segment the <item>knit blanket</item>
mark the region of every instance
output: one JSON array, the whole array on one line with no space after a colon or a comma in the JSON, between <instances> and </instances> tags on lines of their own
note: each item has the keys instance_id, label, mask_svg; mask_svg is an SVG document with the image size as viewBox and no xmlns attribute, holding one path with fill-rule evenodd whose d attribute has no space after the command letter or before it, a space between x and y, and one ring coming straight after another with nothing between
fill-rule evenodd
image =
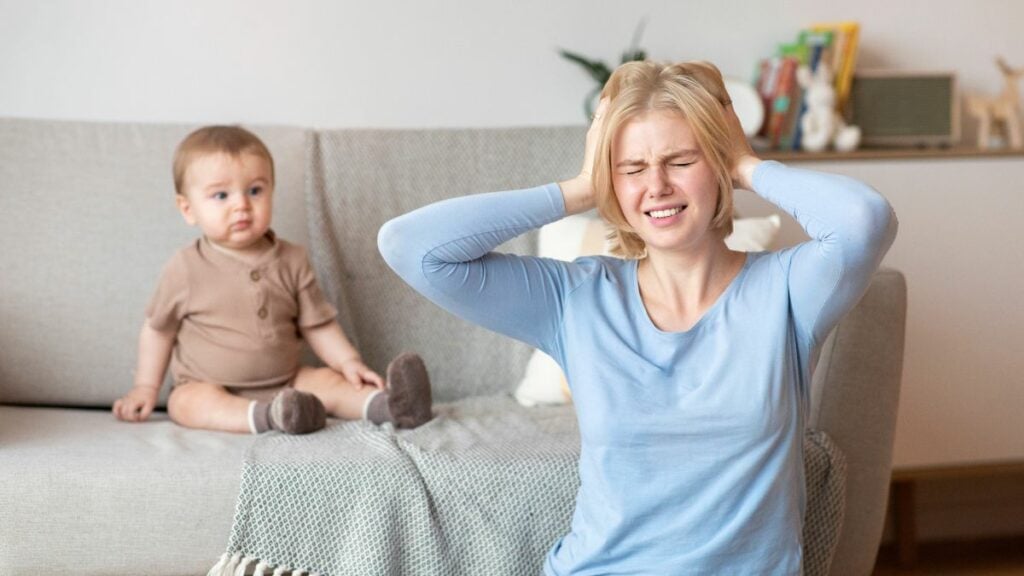
<instances>
[{"instance_id":1,"label":"knit blanket","mask_svg":"<svg viewBox=\"0 0 1024 576\"><path fill-rule=\"evenodd\" d=\"M545 555L557 539L568 531L578 484L577 468L579 436L571 406L523 408L504 395L474 398L435 406L436 419L418 429L397 431L389 425L375 426L366 422L334 422L324 430L307 436L264 434L251 445L244 458L240 491L228 549L208 575L442 575L540 575ZM805 449L808 472L808 528L813 527L812 542L805 531L805 574L826 574L842 520L843 458L823 433L808 434Z\"/></svg>"}]
</instances>

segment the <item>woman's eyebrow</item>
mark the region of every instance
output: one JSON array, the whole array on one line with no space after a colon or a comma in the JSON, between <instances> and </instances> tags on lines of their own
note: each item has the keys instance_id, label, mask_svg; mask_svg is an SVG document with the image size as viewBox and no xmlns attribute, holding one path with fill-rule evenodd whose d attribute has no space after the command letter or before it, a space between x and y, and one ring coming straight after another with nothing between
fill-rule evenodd
<instances>
[{"instance_id":1,"label":"woman's eyebrow","mask_svg":"<svg viewBox=\"0 0 1024 576\"><path fill-rule=\"evenodd\" d=\"M684 148L668 152L658 157L659 161L678 157L699 155L700 151L698 149ZM621 167L646 165L647 161L640 159L633 159L627 158L616 163L615 166L617 168Z\"/></svg>"},{"instance_id":2,"label":"woman's eyebrow","mask_svg":"<svg viewBox=\"0 0 1024 576\"><path fill-rule=\"evenodd\" d=\"M618 162L615 166L617 167L635 166L647 164L644 160L636 159L627 159Z\"/></svg>"}]
</instances>

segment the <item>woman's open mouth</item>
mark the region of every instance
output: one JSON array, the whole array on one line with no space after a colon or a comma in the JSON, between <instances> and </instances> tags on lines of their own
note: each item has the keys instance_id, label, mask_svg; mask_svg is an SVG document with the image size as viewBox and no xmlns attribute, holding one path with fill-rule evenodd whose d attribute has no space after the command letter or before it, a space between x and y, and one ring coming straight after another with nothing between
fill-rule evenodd
<instances>
[{"instance_id":1,"label":"woman's open mouth","mask_svg":"<svg viewBox=\"0 0 1024 576\"><path fill-rule=\"evenodd\" d=\"M660 219L663 218L667 218L675 215L682 211L686 206L681 206L679 207L659 210L655 210L647 212L646 214L651 217Z\"/></svg>"}]
</instances>

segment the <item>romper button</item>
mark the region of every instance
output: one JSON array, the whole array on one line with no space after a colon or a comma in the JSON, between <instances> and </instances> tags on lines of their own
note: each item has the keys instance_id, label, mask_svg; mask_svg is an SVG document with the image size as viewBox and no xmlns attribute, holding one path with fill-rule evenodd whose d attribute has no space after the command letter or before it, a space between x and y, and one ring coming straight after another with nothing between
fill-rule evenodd
<instances>
[{"instance_id":1,"label":"romper button","mask_svg":"<svg viewBox=\"0 0 1024 576\"><path fill-rule=\"evenodd\" d=\"M254 270L250 272L250 277L252 281L259 281L261 276L259 271L258 270Z\"/></svg>"},{"instance_id":2,"label":"romper button","mask_svg":"<svg viewBox=\"0 0 1024 576\"><path fill-rule=\"evenodd\" d=\"M258 310L257 314L260 319L264 319L267 317L268 313L267 309L264 307L262 307Z\"/></svg>"}]
</instances>

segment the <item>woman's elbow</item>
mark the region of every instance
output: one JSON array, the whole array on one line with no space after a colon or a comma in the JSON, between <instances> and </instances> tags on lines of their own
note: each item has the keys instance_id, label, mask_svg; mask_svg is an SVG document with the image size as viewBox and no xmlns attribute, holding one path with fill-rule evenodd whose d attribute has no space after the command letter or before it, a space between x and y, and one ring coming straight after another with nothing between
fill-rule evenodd
<instances>
[{"instance_id":1,"label":"woman's elbow","mask_svg":"<svg viewBox=\"0 0 1024 576\"><path fill-rule=\"evenodd\" d=\"M890 203L883 195L873 189L869 188L869 193L865 195L864 201L860 206L853 218L857 223L857 228L862 231L859 235L872 244L877 244L883 251L887 250L894 240L898 229L898 220Z\"/></svg>"},{"instance_id":2,"label":"woman's elbow","mask_svg":"<svg viewBox=\"0 0 1024 576\"><path fill-rule=\"evenodd\" d=\"M881 194L875 191L871 199L868 210L869 214L870 229L880 237L886 240L886 244L890 244L895 238L899 224L893 208L889 201Z\"/></svg>"},{"instance_id":3,"label":"woman's elbow","mask_svg":"<svg viewBox=\"0 0 1024 576\"><path fill-rule=\"evenodd\" d=\"M407 224L405 216L399 216L388 221L379 229L377 237L378 250L386 263L400 276L404 276L404 272L410 270L414 259L413 240L410 228Z\"/></svg>"}]
</instances>

